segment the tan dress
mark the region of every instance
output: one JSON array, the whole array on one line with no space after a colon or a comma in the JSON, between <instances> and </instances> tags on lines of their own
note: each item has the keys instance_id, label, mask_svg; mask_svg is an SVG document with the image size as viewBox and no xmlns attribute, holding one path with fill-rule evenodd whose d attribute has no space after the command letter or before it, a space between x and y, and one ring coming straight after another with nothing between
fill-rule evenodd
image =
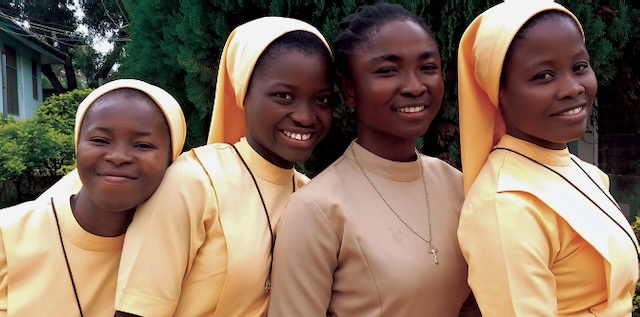
<instances>
[{"instance_id":1,"label":"tan dress","mask_svg":"<svg viewBox=\"0 0 640 317\"><path fill-rule=\"evenodd\" d=\"M402 221L423 237L428 240L428 221L422 175L417 162L392 162L376 156L353 142L341 157L302 189L293 195L277 228L277 239L274 260L272 295L269 310L269 316L338 316L342 317L385 316L421 317L426 316L458 316L463 303L471 292L466 282L467 266L458 245L456 234L463 197L462 179L459 171L438 159L422 156L421 160L425 170L431 215L434 245L438 250L438 266L429 252L429 245L410 230ZM371 180L399 216L394 215L364 176L353 158L352 149Z\"/></svg>"}]
</instances>

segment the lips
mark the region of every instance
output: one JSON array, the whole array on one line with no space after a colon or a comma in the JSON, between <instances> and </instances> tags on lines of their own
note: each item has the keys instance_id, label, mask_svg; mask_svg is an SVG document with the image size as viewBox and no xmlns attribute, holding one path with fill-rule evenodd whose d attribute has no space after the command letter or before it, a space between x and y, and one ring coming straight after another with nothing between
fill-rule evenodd
<instances>
[{"instance_id":1,"label":"lips","mask_svg":"<svg viewBox=\"0 0 640 317\"><path fill-rule=\"evenodd\" d=\"M108 171L106 172L101 172L97 173L99 177L100 177L105 181L109 183L122 183L137 179L135 175L118 171Z\"/></svg>"}]
</instances>

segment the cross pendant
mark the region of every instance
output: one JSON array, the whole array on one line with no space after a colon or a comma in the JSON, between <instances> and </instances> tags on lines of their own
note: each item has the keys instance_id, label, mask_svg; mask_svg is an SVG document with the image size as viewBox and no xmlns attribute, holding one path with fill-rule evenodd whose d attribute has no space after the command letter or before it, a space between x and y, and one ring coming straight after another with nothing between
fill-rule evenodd
<instances>
[{"instance_id":1,"label":"cross pendant","mask_svg":"<svg viewBox=\"0 0 640 317\"><path fill-rule=\"evenodd\" d=\"M432 254L436 265L438 265L439 264L437 256L438 251L439 250L432 247L429 248L431 249L427 252L430 254Z\"/></svg>"}]
</instances>

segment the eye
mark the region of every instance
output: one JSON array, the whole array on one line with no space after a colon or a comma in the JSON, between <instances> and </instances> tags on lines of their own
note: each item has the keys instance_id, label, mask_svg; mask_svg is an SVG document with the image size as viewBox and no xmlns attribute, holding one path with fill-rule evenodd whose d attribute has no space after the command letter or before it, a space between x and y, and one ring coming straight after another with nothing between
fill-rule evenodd
<instances>
[{"instance_id":1,"label":"eye","mask_svg":"<svg viewBox=\"0 0 640 317\"><path fill-rule=\"evenodd\" d=\"M286 100L293 100L293 96L289 93L285 92L277 92L272 95L274 96L281 99Z\"/></svg>"},{"instance_id":2,"label":"eye","mask_svg":"<svg viewBox=\"0 0 640 317\"><path fill-rule=\"evenodd\" d=\"M429 64L422 65L420 69L422 70L420 71L429 71L438 70L439 68L440 67L436 64L432 63L427 63Z\"/></svg>"},{"instance_id":3,"label":"eye","mask_svg":"<svg viewBox=\"0 0 640 317\"><path fill-rule=\"evenodd\" d=\"M318 96L320 97L316 98L316 102L320 103L321 104L329 104L331 99L331 97L329 96Z\"/></svg>"},{"instance_id":4,"label":"eye","mask_svg":"<svg viewBox=\"0 0 640 317\"><path fill-rule=\"evenodd\" d=\"M398 71L393 67L381 67L383 68L376 69L374 72L375 74L390 75Z\"/></svg>"},{"instance_id":5,"label":"eye","mask_svg":"<svg viewBox=\"0 0 640 317\"><path fill-rule=\"evenodd\" d=\"M575 65L573 69L574 72L580 72L585 70L589 68L591 66L587 63L579 63Z\"/></svg>"},{"instance_id":6,"label":"eye","mask_svg":"<svg viewBox=\"0 0 640 317\"><path fill-rule=\"evenodd\" d=\"M153 149L157 148L152 144L148 143L141 142L143 143L138 143L134 144L134 147L142 149Z\"/></svg>"},{"instance_id":7,"label":"eye","mask_svg":"<svg viewBox=\"0 0 640 317\"><path fill-rule=\"evenodd\" d=\"M535 81L548 81L552 79L553 78L553 74L551 72L547 71L543 71L533 76L532 80Z\"/></svg>"},{"instance_id":8,"label":"eye","mask_svg":"<svg viewBox=\"0 0 640 317\"><path fill-rule=\"evenodd\" d=\"M90 139L89 137L89 142L93 143L97 145L104 145L109 144L109 141L107 139L100 137L91 137Z\"/></svg>"}]
</instances>

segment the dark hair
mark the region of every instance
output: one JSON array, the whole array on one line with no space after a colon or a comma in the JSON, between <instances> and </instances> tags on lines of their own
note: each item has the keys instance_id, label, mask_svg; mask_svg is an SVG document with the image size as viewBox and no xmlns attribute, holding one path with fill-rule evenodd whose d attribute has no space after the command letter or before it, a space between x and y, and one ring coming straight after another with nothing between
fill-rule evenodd
<instances>
[{"instance_id":1,"label":"dark hair","mask_svg":"<svg viewBox=\"0 0 640 317\"><path fill-rule=\"evenodd\" d=\"M340 75L350 78L351 72L349 65L349 58L351 54L369 40L368 36L373 32L377 30L387 23L393 21L411 21L421 26L424 30L437 44L437 40L435 35L431 29L426 23L423 18L419 17L398 4L394 4L383 2L372 5L365 5L358 7L354 13L346 17L340 22L337 35L333 45L335 60L335 66L337 71Z\"/></svg>"},{"instance_id":2,"label":"dark hair","mask_svg":"<svg viewBox=\"0 0 640 317\"><path fill-rule=\"evenodd\" d=\"M107 92L96 99L92 104L95 104L100 102L107 97L118 96L120 95L127 98L137 98L142 99L151 103L157 106L157 103L146 93L140 90L133 88L118 88Z\"/></svg>"},{"instance_id":3,"label":"dark hair","mask_svg":"<svg viewBox=\"0 0 640 317\"><path fill-rule=\"evenodd\" d=\"M538 13L525 22L513 38L504 58L503 63L500 80L500 85L504 84L505 76L505 67L511 59L514 51L519 48L528 31L540 23L553 20L558 21L558 20L567 19L571 20L578 29L581 29L580 25L570 15L563 11L555 10L546 10Z\"/></svg>"},{"instance_id":4,"label":"dark hair","mask_svg":"<svg viewBox=\"0 0 640 317\"><path fill-rule=\"evenodd\" d=\"M296 51L311 56L319 56L323 58L330 70L333 64L331 53L323 41L316 35L306 31L299 30L286 33L270 43L257 60L247 87L251 87L252 80L255 73L262 70L271 61L275 59L283 53L287 52Z\"/></svg>"}]
</instances>

